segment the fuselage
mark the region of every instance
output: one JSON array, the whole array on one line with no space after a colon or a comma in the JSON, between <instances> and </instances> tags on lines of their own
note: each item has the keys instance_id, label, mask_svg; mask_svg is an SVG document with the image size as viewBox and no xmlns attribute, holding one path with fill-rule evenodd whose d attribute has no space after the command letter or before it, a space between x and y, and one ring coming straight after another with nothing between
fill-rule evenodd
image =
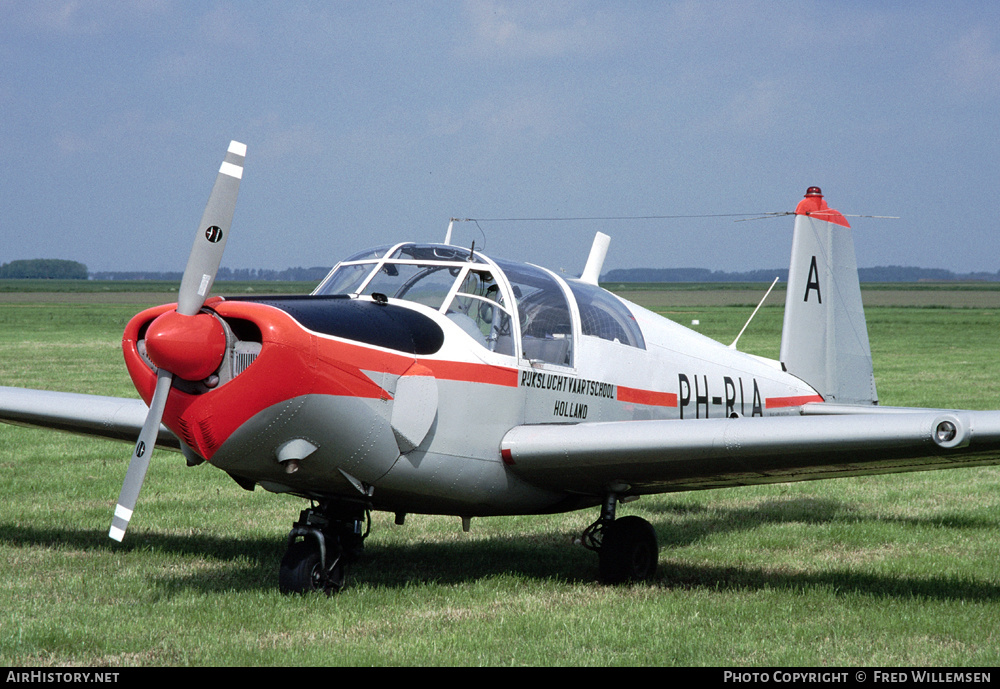
<instances>
[{"instance_id":1,"label":"fuselage","mask_svg":"<svg viewBox=\"0 0 1000 689\"><path fill-rule=\"evenodd\" d=\"M512 428L526 424L575 424L599 421L773 416L797 413L802 404L823 400L815 390L774 362L738 352L588 283L564 278L533 265L501 261L453 246L404 244L365 252L341 262L310 296L210 299L203 309L225 332L225 348L205 346L223 358L212 374L198 381L175 380L162 420L190 451L233 476L239 483L314 498L358 499L380 510L473 516L567 510L601 502L602 495L581 495L530 485L504 461L500 442ZM175 307L167 305L138 314L127 327L122 344L130 375L148 404L157 378L144 339L152 321Z\"/></svg>"}]
</instances>

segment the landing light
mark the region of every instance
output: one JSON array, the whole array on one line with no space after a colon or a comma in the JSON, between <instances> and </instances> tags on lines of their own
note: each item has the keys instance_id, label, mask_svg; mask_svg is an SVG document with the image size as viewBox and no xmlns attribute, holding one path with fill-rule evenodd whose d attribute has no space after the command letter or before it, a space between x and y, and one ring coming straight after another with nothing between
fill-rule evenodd
<instances>
[{"instance_id":1,"label":"landing light","mask_svg":"<svg viewBox=\"0 0 1000 689\"><path fill-rule=\"evenodd\" d=\"M942 421L937 425L936 432L938 443L947 443L953 441L957 434L957 429L954 423L950 421Z\"/></svg>"}]
</instances>

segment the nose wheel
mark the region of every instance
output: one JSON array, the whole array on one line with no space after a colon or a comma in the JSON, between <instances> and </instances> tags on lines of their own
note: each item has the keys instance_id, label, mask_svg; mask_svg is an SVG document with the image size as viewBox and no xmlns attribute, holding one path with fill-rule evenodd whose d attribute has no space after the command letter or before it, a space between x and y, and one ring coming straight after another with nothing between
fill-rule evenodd
<instances>
[{"instance_id":1,"label":"nose wheel","mask_svg":"<svg viewBox=\"0 0 1000 689\"><path fill-rule=\"evenodd\" d=\"M306 593L314 591L322 591L328 595L338 592L343 586L346 575L346 567L338 556L331 565L325 565L317 544L306 540L296 542L290 545L281 562L279 573L279 588L282 593Z\"/></svg>"},{"instance_id":2,"label":"nose wheel","mask_svg":"<svg viewBox=\"0 0 1000 689\"><path fill-rule=\"evenodd\" d=\"M332 505L325 503L301 512L289 535L288 548L279 566L279 590L286 594L320 591L328 595L339 592L344 586L348 568L360 557L370 526L370 519L366 509L354 506Z\"/></svg>"}]
</instances>

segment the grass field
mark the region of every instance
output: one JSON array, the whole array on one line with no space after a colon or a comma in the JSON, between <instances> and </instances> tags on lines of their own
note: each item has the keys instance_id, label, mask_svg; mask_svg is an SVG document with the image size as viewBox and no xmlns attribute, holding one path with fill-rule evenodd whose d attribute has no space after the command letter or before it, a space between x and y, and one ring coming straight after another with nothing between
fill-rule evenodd
<instances>
[{"instance_id":1,"label":"grass field","mask_svg":"<svg viewBox=\"0 0 1000 689\"><path fill-rule=\"evenodd\" d=\"M619 514L641 514L655 525L661 545L659 578L651 585L608 589L596 583L597 557L571 542L597 511L538 517L480 519L464 534L459 519L410 515L405 526L393 526L391 515L375 514L365 556L340 596L280 596L275 577L289 527L305 502L260 491L248 493L210 465L187 469L180 454L156 452L125 544L114 544L105 536L131 448L125 445L0 424L0 665L471 665L946 666L995 666L1000 660L1000 468L969 469L647 497L622 507ZM881 403L1000 409L1000 307L947 308L936 290L926 290L924 306L877 306L867 311ZM136 291L127 297L97 293L83 300L40 291L30 301L0 295L0 384L125 396L134 395L121 361L119 339L126 319L161 296ZM734 338L751 310L726 298L694 306L655 290L628 296L726 343ZM764 307L740 341L743 350L777 357L782 307Z\"/></svg>"}]
</instances>

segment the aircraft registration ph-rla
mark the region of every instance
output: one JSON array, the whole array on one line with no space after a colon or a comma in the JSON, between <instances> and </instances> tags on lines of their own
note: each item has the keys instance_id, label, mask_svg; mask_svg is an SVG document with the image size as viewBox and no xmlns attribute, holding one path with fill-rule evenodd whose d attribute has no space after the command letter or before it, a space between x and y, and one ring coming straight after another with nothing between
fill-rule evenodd
<instances>
[{"instance_id":1,"label":"aircraft registration ph-rla","mask_svg":"<svg viewBox=\"0 0 1000 689\"><path fill-rule=\"evenodd\" d=\"M191 465L207 461L230 475L240 486L296 495L312 501L293 526L279 573L280 589L290 592L341 589L347 567L359 557L373 510L394 512L398 524L410 513L460 516L466 529L471 517L599 509L599 516L582 534L582 544L598 553L599 578L608 583L648 580L655 575L659 548L651 523L633 515L616 518L616 506L646 494L1000 463L1000 412L879 407L850 228L843 214L828 207L819 189L811 186L797 207L779 361L739 352L603 290L597 283L609 240L599 232L580 279L566 279L542 267L493 258L452 244L401 244L365 251L343 261L307 296L208 298L229 232L247 147L231 143L197 233L176 303L144 311L131 320L123 335L124 358L142 401L0 387L0 420L137 442L113 516L110 538L121 541L136 503L153 445L181 450Z\"/></svg>"}]
</instances>

